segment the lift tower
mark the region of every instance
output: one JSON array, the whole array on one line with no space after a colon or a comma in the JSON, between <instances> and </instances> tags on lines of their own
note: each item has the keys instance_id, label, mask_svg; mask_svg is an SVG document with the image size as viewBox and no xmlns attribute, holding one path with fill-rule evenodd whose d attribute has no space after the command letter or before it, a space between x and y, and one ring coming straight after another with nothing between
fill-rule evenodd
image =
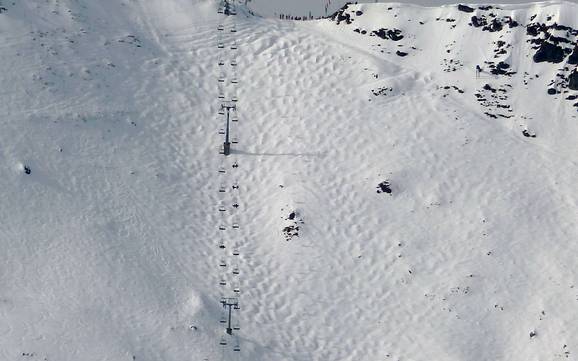
<instances>
[{"instance_id":1,"label":"lift tower","mask_svg":"<svg viewBox=\"0 0 578 361\"><path fill-rule=\"evenodd\" d=\"M225 135L225 139L223 149L223 154L226 156L230 155L231 148L230 135L230 111L232 110L236 110L236 104L233 102L227 102L221 104L221 109L226 112L226 120Z\"/></svg>"}]
</instances>

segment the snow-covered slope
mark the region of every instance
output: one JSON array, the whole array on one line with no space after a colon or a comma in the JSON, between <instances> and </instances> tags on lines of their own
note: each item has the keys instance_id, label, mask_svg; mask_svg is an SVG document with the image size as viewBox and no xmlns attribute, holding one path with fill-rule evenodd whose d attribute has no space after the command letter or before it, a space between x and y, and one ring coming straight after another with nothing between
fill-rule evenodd
<instances>
[{"instance_id":1,"label":"snow-covered slope","mask_svg":"<svg viewBox=\"0 0 578 361\"><path fill-rule=\"evenodd\" d=\"M575 359L578 345L576 252L578 199L575 194L578 166L576 91L570 88L578 24L578 5L562 2L502 6L490 9L383 4L349 5L331 20L296 22L253 17L240 6L235 17L217 13L217 2L181 0L147 1L27 0L3 3L0 18L0 105L4 112L0 122L0 186L2 197L0 237L0 360L28 360L480 360ZM226 100L239 97L231 134L238 139L229 158L219 155L224 117L218 114L222 93ZM238 296L241 308L233 312L234 336L224 334L222 296ZM476 64L484 70L476 77Z\"/></svg>"}]
</instances>

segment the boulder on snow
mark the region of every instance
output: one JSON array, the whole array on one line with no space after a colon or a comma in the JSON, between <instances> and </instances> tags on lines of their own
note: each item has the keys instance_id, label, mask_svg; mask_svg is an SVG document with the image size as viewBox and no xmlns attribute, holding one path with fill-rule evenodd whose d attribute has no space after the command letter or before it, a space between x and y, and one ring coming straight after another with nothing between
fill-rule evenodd
<instances>
[{"instance_id":1,"label":"boulder on snow","mask_svg":"<svg viewBox=\"0 0 578 361\"><path fill-rule=\"evenodd\" d=\"M554 44L548 42L544 42L533 57L534 62L539 63L541 62L560 63L564 60L565 56L564 50L560 47Z\"/></svg>"},{"instance_id":2,"label":"boulder on snow","mask_svg":"<svg viewBox=\"0 0 578 361\"><path fill-rule=\"evenodd\" d=\"M572 53L568 59L568 64L577 65L578 63L578 46L577 44Z\"/></svg>"},{"instance_id":3,"label":"boulder on snow","mask_svg":"<svg viewBox=\"0 0 578 361\"><path fill-rule=\"evenodd\" d=\"M573 90L578 90L578 69L576 69L570 74L569 79L568 87Z\"/></svg>"},{"instance_id":4,"label":"boulder on snow","mask_svg":"<svg viewBox=\"0 0 578 361\"><path fill-rule=\"evenodd\" d=\"M458 5L458 10L463 12L470 13L474 12L474 9L468 6L461 4Z\"/></svg>"},{"instance_id":5,"label":"boulder on snow","mask_svg":"<svg viewBox=\"0 0 578 361\"><path fill-rule=\"evenodd\" d=\"M377 189L377 193L386 193L391 195L392 191L391 187L390 182L386 180L378 184Z\"/></svg>"},{"instance_id":6,"label":"boulder on snow","mask_svg":"<svg viewBox=\"0 0 578 361\"><path fill-rule=\"evenodd\" d=\"M389 39L394 41L398 41L404 38L403 34L402 36L402 31L398 29L389 29L381 28L381 29L373 31L372 33L377 36L385 40Z\"/></svg>"}]
</instances>

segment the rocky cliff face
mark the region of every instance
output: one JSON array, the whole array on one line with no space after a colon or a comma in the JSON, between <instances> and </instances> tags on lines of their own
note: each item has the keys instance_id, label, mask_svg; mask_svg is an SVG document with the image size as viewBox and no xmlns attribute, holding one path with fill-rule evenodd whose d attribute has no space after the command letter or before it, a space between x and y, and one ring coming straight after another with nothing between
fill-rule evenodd
<instances>
[{"instance_id":1,"label":"rocky cliff face","mask_svg":"<svg viewBox=\"0 0 578 361\"><path fill-rule=\"evenodd\" d=\"M401 13L397 7L383 4L367 5L347 4L330 17L337 25L349 27L359 34L384 40L377 47L379 52L404 57L408 55L415 60L426 57L440 61L439 70L445 72L458 72L465 66L469 69L478 68L480 79L488 74L501 78L521 77L523 85L527 86L533 81L540 79L543 92L551 95L564 94L576 90L576 74L578 63L578 25L572 17L566 19L563 14L568 12L554 6L537 6L524 9L516 6L477 6L465 5L447 6L440 12L419 10L414 13ZM443 49L438 46L443 42L447 43ZM520 69L532 69L535 74L530 71L520 71ZM534 67L530 62L543 65ZM511 79L512 86L517 81ZM494 112L485 112L491 116ZM566 5L575 8L572 4Z\"/></svg>"}]
</instances>

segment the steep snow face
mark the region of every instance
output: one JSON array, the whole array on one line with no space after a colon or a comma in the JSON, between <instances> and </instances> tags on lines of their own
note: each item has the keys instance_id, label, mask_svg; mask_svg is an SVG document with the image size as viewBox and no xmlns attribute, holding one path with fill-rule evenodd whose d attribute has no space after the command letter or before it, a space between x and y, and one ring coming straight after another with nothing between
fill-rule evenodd
<instances>
[{"instance_id":1,"label":"steep snow face","mask_svg":"<svg viewBox=\"0 0 578 361\"><path fill-rule=\"evenodd\" d=\"M281 14L291 15L297 17L306 17L310 14L316 17L330 15L336 11L347 3L357 3L358 1L342 0L293 0L289 1L285 0L248 0L247 3L252 10L261 15L275 17ZM454 6L458 2L449 0L405 0L397 1L370 0L366 1L359 1L361 3L378 3L401 4L417 5L429 7L436 7L445 5ZM526 0L499 0L495 1L487 1L483 4L523 4L530 3ZM480 1L470 0L459 2L463 4L480 4ZM566 1L569 2L578 3L578 0Z\"/></svg>"},{"instance_id":2,"label":"steep snow face","mask_svg":"<svg viewBox=\"0 0 578 361\"><path fill-rule=\"evenodd\" d=\"M147 1L27 0L3 3L0 18L0 108L1 219L0 236L0 359L53 360L347 360L512 360L576 358L578 328L576 274L578 200L575 193L578 170L576 65L573 61L577 6L568 2L485 7L425 7L396 4L349 5L331 20L296 22L253 17L240 8L237 16L218 15L215 1ZM218 113L221 102L239 98L232 125L233 153L228 157L219 156L224 118ZM241 307L232 314L239 329L225 335L220 297L237 295ZM562 50L541 49L547 43Z\"/></svg>"}]
</instances>

